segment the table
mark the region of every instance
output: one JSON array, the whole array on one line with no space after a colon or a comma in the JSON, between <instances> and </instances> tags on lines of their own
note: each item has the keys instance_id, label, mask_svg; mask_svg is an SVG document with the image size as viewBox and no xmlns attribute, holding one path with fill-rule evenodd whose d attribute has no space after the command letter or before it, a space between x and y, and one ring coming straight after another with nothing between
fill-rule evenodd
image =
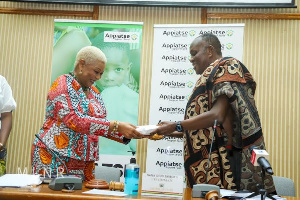
<instances>
[{"instance_id":1,"label":"table","mask_svg":"<svg viewBox=\"0 0 300 200\"><path fill-rule=\"evenodd\" d=\"M67 193L60 191L54 191L48 188L48 184L42 184L40 185L35 187L13 188L0 188L0 199L3 200L59 200L65 200L63 199L70 200L95 200L104 199L108 200L125 199L136 199L151 200L155 199L172 200L167 198L149 197L142 196L140 195L136 197L121 197L113 196L99 195L83 194L82 192L92 189L85 188L84 185L82 190L75 190L77 191L71 193ZM200 198L191 198L191 189L186 189L185 192L184 196L184 200L198 199Z\"/></svg>"},{"instance_id":2,"label":"table","mask_svg":"<svg viewBox=\"0 0 300 200\"><path fill-rule=\"evenodd\" d=\"M72 193L66 193L59 191L54 191L48 188L48 184L42 184L35 187L13 188L0 188L0 199L3 200L99 200L104 199L108 200L127 199L133 199L154 200L152 199L160 200L158 199L167 200L174 200L174 199L151 197L140 196L134 197L119 197L113 196L99 195L83 194L82 192L86 191L91 189L85 188L84 185L82 190L77 190ZM184 192L184 200L199 200L204 198L192 198L191 195L192 190L190 188L186 188ZM284 197L288 200L300 200L300 198L294 197Z\"/></svg>"}]
</instances>

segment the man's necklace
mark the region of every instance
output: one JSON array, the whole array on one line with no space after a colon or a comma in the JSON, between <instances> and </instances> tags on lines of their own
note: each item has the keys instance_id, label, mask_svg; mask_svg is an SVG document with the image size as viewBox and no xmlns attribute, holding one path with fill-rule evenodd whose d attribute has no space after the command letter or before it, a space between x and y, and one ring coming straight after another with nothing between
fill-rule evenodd
<instances>
[{"instance_id":1,"label":"man's necklace","mask_svg":"<svg viewBox=\"0 0 300 200\"><path fill-rule=\"evenodd\" d=\"M82 88L84 92L87 91L91 90L90 89L90 87L88 87L82 86L73 72L68 73L79 83Z\"/></svg>"}]
</instances>

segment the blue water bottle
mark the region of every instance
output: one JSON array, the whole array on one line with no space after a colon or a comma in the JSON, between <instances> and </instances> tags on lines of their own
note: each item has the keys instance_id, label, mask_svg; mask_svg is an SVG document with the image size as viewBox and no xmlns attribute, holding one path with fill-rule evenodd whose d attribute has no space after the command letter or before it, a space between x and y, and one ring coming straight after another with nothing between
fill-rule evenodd
<instances>
[{"instance_id":1,"label":"blue water bottle","mask_svg":"<svg viewBox=\"0 0 300 200\"><path fill-rule=\"evenodd\" d=\"M138 195L139 179L139 167L136 163L136 159L134 157L130 159L130 164L127 164L125 167L125 186L124 193L128 195L134 195L132 196ZM135 152L133 152L132 151L133 157Z\"/></svg>"}]
</instances>

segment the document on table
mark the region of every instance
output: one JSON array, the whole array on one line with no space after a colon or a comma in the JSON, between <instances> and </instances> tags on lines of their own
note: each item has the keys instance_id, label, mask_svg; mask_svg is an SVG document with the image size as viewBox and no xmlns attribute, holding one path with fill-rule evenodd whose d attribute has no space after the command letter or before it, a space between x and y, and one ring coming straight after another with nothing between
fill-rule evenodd
<instances>
[{"instance_id":1,"label":"document on table","mask_svg":"<svg viewBox=\"0 0 300 200\"><path fill-rule=\"evenodd\" d=\"M236 199L253 200L261 200L261 195L257 195L253 197L249 198L247 197L249 196L254 193L252 192L238 192L230 190L220 189L220 192L221 198L230 199ZM286 198L281 197L277 195L273 195L272 197L277 200L285 200ZM267 200L272 200L268 197L264 198Z\"/></svg>"},{"instance_id":2,"label":"document on table","mask_svg":"<svg viewBox=\"0 0 300 200\"><path fill-rule=\"evenodd\" d=\"M123 192L114 191L106 190L93 189L85 192L82 193L87 194L93 194L104 195L119 196L125 196L127 195Z\"/></svg>"},{"instance_id":3,"label":"document on table","mask_svg":"<svg viewBox=\"0 0 300 200\"><path fill-rule=\"evenodd\" d=\"M39 175L27 174L6 174L0 177L0 187L23 187L31 185L38 185L42 183L42 182Z\"/></svg>"}]
</instances>

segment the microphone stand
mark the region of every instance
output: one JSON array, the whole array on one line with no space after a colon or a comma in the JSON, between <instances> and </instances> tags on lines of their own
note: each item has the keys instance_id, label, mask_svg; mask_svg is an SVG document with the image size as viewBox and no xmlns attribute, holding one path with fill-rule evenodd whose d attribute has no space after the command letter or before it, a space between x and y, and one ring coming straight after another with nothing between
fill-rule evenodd
<instances>
[{"instance_id":1,"label":"microphone stand","mask_svg":"<svg viewBox=\"0 0 300 200\"><path fill-rule=\"evenodd\" d=\"M208 192L211 191L217 191L219 196L220 196L220 187L216 185L208 184L207 183L207 174L209 167L210 160L211 158L211 154L213 143L214 137L216 130L217 124L217 120L215 120L214 123L213 129L213 133L211 141L211 145L210 146L208 158L206 170L206 177L205 184L197 184L193 185L192 196L193 197L205 197Z\"/></svg>"},{"instance_id":2,"label":"microphone stand","mask_svg":"<svg viewBox=\"0 0 300 200\"><path fill-rule=\"evenodd\" d=\"M211 154L213 143L216 130L217 123L217 119L216 121L215 119L213 129L213 133L211 141L210 149L209 150L209 154L208 161L206 169L206 179L205 184L207 184L207 176L208 178L207 173L209 167L209 163L211 158Z\"/></svg>"},{"instance_id":3,"label":"microphone stand","mask_svg":"<svg viewBox=\"0 0 300 200\"><path fill-rule=\"evenodd\" d=\"M266 196L267 197L273 200L277 200L275 198L270 195L272 194L270 194L266 191L264 187L265 179L265 169L261 166L262 171L261 175L262 179L262 186L258 184L256 185L257 189L257 191L256 191L252 194L246 197L247 198L251 198L258 195L261 195L261 200L265 200ZM274 173L268 173L271 175Z\"/></svg>"}]
</instances>

